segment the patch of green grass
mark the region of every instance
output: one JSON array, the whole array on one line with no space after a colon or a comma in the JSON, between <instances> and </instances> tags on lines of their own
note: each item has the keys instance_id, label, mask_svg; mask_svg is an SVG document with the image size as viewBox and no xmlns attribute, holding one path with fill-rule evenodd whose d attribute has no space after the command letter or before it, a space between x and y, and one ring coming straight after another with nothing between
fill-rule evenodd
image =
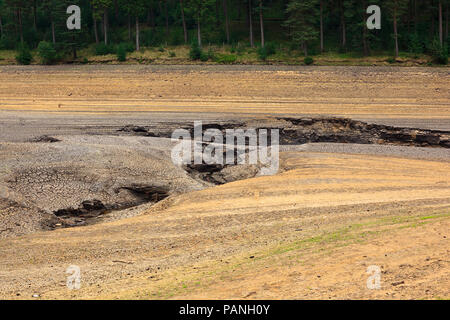
<instances>
[{"instance_id":1,"label":"patch of green grass","mask_svg":"<svg viewBox=\"0 0 450 320\"><path fill-rule=\"evenodd\" d=\"M215 54L215 62L222 64L232 64L236 62L237 60L237 56L233 54L224 54L219 53Z\"/></svg>"}]
</instances>

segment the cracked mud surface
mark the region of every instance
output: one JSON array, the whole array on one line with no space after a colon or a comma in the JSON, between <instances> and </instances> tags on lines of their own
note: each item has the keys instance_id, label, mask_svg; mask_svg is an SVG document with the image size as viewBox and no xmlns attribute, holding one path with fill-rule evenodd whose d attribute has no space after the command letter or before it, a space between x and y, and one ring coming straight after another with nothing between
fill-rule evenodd
<instances>
[{"instance_id":1,"label":"cracked mud surface","mask_svg":"<svg viewBox=\"0 0 450 320\"><path fill-rule=\"evenodd\" d=\"M3 144L4 154L0 173L3 205L7 207L0 222L2 226L1 237L60 227L78 226L101 221L104 214L113 212L119 218L121 210L149 203L153 204L169 196L202 189L206 187L251 178L258 175L258 166L244 165L189 165L177 168L171 161L170 152L175 143L169 140L173 131L181 127L193 132L193 126L180 123L160 124L144 127L125 126L112 131L118 136L108 135L64 136L52 137L46 135L31 139L27 142ZM247 122L205 123L202 130L219 129L224 135L233 128L250 129L277 128L280 132L280 145L285 146L328 142L354 144L400 145L450 149L450 132L385 126L338 118L278 118ZM20 216L25 207L29 214ZM40 216L30 220L30 215Z\"/></svg>"},{"instance_id":2,"label":"cracked mud surface","mask_svg":"<svg viewBox=\"0 0 450 320\"><path fill-rule=\"evenodd\" d=\"M42 298L242 298L246 299L317 298L447 298L450 286L448 272L448 216L450 205L450 143L449 69L401 68L194 67L106 66L40 68L0 67L0 297L22 299L37 294ZM280 128L280 171L272 177L256 177L257 168L246 166L174 166L170 158L172 130L182 128L192 131L194 120L203 120L204 129ZM367 264L381 264L384 277L382 292L364 290ZM82 290L72 292L65 287L67 265L80 265L83 277Z\"/></svg>"}]
</instances>

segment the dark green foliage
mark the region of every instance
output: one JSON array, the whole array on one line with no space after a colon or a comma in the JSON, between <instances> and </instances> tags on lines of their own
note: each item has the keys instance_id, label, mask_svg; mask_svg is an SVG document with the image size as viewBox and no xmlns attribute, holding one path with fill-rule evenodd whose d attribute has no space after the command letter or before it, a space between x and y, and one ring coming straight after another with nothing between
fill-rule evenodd
<instances>
[{"instance_id":1,"label":"dark green foliage","mask_svg":"<svg viewBox=\"0 0 450 320\"><path fill-rule=\"evenodd\" d=\"M210 48L209 47L206 57L207 55L208 60L215 60L215 55L214 51Z\"/></svg>"},{"instance_id":2,"label":"dark green foliage","mask_svg":"<svg viewBox=\"0 0 450 320\"><path fill-rule=\"evenodd\" d=\"M232 64L236 62L237 60L237 56L233 54L216 54L215 56L215 60L217 63L226 64Z\"/></svg>"},{"instance_id":3,"label":"dark green foliage","mask_svg":"<svg viewBox=\"0 0 450 320\"><path fill-rule=\"evenodd\" d=\"M272 55L276 53L276 47L277 47L275 43L271 42L267 43L266 43L265 47L268 55Z\"/></svg>"},{"instance_id":4,"label":"dark green foliage","mask_svg":"<svg viewBox=\"0 0 450 320\"><path fill-rule=\"evenodd\" d=\"M25 44L19 46L18 51L16 57L16 61L20 64L24 65L28 65L30 64L32 60L32 56L30 51L27 45Z\"/></svg>"},{"instance_id":5,"label":"dark green foliage","mask_svg":"<svg viewBox=\"0 0 450 320\"><path fill-rule=\"evenodd\" d=\"M439 39L436 39L430 44L429 49L430 55L432 56L433 60L434 63L441 64L445 65L448 64L448 51L446 46L441 46Z\"/></svg>"},{"instance_id":6,"label":"dark green foliage","mask_svg":"<svg viewBox=\"0 0 450 320\"><path fill-rule=\"evenodd\" d=\"M273 43L268 43L263 47L258 48L258 51L257 51L259 59L264 61L271 55L275 54L276 52L276 45Z\"/></svg>"},{"instance_id":7,"label":"dark green foliage","mask_svg":"<svg viewBox=\"0 0 450 320\"><path fill-rule=\"evenodd\" d=\"M339 52L352 55L356 53L364 55L394 53L397 49L417 56L424 53L433 56L433 63L445 63L448 59L448 43L446 30L447 16L450 0L441 0L443 11L443 44L438 46L433 39L439 38L439 0L365 0L269 0L263 1L263 13L266 44L264 48L249 49L248 1L228 0L229 42L225 30L225 14L222 0L183 0L184 8L183 12L188 41L196 40L200 47L191 49L191 60L222 60L207 50L209 44L216 45L231 44L230 55L241 56L247 52L256 53L261 60L269 59L279 47L276 43L289 50L293 57L298 57L301 50L306 56L320 53L320 3L323 4L323 31L325 52ZM77 50L91 46L95 43L93 19L96 20L98 44L94 47L96 55L117 54L117 44L121 43L127 53L136 50L136 21L139 22L140 47L166 48L173 45L185 44L180 1L136 0L0 0L0 13L1 23L0 50L14 50L19 48L18 44L23 43L31 49L36 49L41 41L52 43L59 59L68 59L71 55L76 62ZM382 10L382 30L369 30L365 27L367 16L365 12L367 5L379 5ZM82 13L82 30L66 30L66 10L69 5L79 5ZM253 34L255 42L261 42L259 24L259 1L253 0ZM105 16L107 17L107 46L102 26ZM397 33L393 32L396 19ZM37 5L35 18L33 4Z\"/></svg>"},{"instance_id":8,"label":"dark green foliage","mask_svg":"<svg viewBox=\"0 0 450 320\"><path fill-rule=\"evenodd\" d=\"M103 43L101 43L95 46L95 55L104 55L111 54L115 53L114 46L110 45L107 45Z\"/></svg>"},{"instance_id":9,"label":"dark green foliage","mask_svg":"<svg viewBox=\"0 0 450 320\"><path fill-rule=\"evenodd\" d=\"M189 56L191 60L203 60L201 59L205 57L205 55L200 47L196 41L193 41L191 45Z\"/></svg>"},{"instance_id":10,"label":"dark green foliage","mask_svg":"<svg viewBox=\"0 0 450 320\"><path fill-rule=\"evenodd\" d=\"M312 65L314 63L314 59L312 57L308 56L304 58L304 64L307 65Z\"/></svg>"},{"instance_id":11,"label":"dark green foliage","mask_svg":"<svg viewBox=\"0 0 450 320\"><path fill-rule=\"evenodd\" d=\"M44 41L41 41L38 46L38 54L40 58L42 64L50 65L51 64L55 63L57 59L57 53L52 43Z\"/></svg>"},{"instance_id":12,"label":"dark green foliage","mask_svg":"<svg viewBox=\"0 0 450 320\"><path fill-rule=\"evenodd\" d=\"M395 57L390 57L385 61L388 62L389 64L393 64L397 62L396 61Z\"/></svg>"},{"instance_id":13,"label":"dark green foliage","mask_svg":"<svg viewBox=\"0 0 450 320\"><path fill-rule=\"evenodd\" d=\"M244 54L246 47L244 44L240 43L238 43L236 47L236 52L239 56L240 55Z\"/></svg>"},{"instance_id":14,"label":"dark green foliage","mask_svg":"<svg viewBox=\"0 0 450 320\"><path fill-rule=\"evenodd\" d=\"M268 53L266 47L260 47L258 50L258 55L259 59L265 61L267 59L268 55Z\"/></svg>"},{"instance_id":15,"label":"dark green foliage","mask_svg":"<svg viewBox=\"0 0 450 320\"><path fill-rule=\"evenodd\" d=\"M162 30L158 29L146 29L148 30L143 30L141 33L141 41L144 46L151 47L155 47L160 45L164 43L164 33Z\"/></svg>"},{"instance_id":16,"label":"dark green foliage","mask_svg":"<svg viewBox=\"0 0 450 320\"><path fill-rule=\"evenodd\" d=\"M122 62L126 61L127 51L127 49L126 44L119 44L116 49L116 54L118 61Z\"/></svg>"},{"instance_id":17,"label":"dark green foliage","mask_svg":"<svg viewBox=\"0 0 450 320\"><path fill-rule=\"evenodd\" d=\"M12 50L16 48L16 45L17 41L13 37L5 36L0 39L0 50Z\"/></svg>"},{"instance_id":18,"label":"dark green foliage","mask_svg":"<svg viewBox=\"0 0 450 320\"><path fill-rule=\"evenodd\" d=\"M293 40L301 45L306 57L308 54L308 44L317 39L319 34L319 24L318 26L319 11L318 0L291 0L288 5L286 11L288 18L286 24L291 30Z\"/></svg>"},{"instance_id":19,"label":"dark green foliage","mask_svg":"<svg viewBox=\"0 0 450 320\"><path fill-rule=\"evenodd\" d=\"M409 35L409 39L408 48L410 53L420 54L423 53L424 49L423 43L420 39L419 35L415 33Z\"/></svg>"},{"instance_id":20,"label":"dark green foliage","mask_svg":"<svg viewBox=\"0 0 450 320\"><path fill-rule=\"evenodd\" d=\"M135 45L133 43L129 42L126 42L119 44L124 47L125 51L128 53L134 52L135 50Z\"/></svg>"}]
</instances>

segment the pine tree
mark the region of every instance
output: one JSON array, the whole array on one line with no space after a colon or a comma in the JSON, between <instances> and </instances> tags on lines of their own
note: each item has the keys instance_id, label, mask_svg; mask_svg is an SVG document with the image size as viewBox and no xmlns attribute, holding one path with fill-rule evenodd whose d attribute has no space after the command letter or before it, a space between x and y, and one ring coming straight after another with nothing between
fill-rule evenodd
<instances>
[{"instance_id":1,"label":"pine tree","mask_svg":"<svg viewBox=\"0 0 450 320\"><path fill-rule=\"evenodd\" d=\"M0 39L3 38L4 34L2 18L2 14L4 9L4 4L3 0L0 0Z\"/></svg>"},{"instance_id":2,"label":"pine tree","mask_svg":"<svg viewBox=\"0 0 450 320\"><path fill-rule=\"evenodd\" d=\"M197 40L200 47L202 46L202 41L201 26L203 21L207 20L208 16L211 16L215 4L215 0L189 0L187 3L186 10L191 17L196 21L197 27Z\"/></svg>"},{"instance_id":3,"label":"pine tree","mask_svg":"<svg viewBox=\"0 0 450 320\"><path fill-rule=\"evenodd\" d=\"M102 16L103 20L103 26L104 42L106 46L108 43L108 9L111 8L113 3L112 0L91 0L94 10L98 17Z\"/></svg>"},{"instance_id":4,"label":"pine tree","mask_svg":"<svg viewBox=\"0 0 450 320\"><path fill-rule=\"evenodd\" d=\"M136 30L135 32L136 38L136 51L140 51L140 31L139 16L143 14L145 11L145 0L120 0L118 4L119 8L123 10L123 12L129 16L130 17L134 17Z\"/></svg>"},{"instance_id":5,"label":"pine tree","mask_svg":"<svg viewBox=\"0 0 450 320\"><path fill-rule=\"evenodd\" d=\"M393 30L394 34L393 34L395 50L395 57L399 57L399 42L398 40L399 36L398 27L398 23L402 16L406 13L408 6L408 4L409 0L387 0L386 4L385 4L388 9L393 25Z\"/></svg>"},{"instance_id":6,"label":"pine tree","mask_svg":"<svg viewBox=\"0 0 450 320\"><path fill-rule=\"evenodd\" d=\"M308 56L308 43L313 40L317 40L319 33L318 29L319 23L318 24L319 16L319 4L318 0L293 0L288 3L286 11L288 17L286 21L286 25L290 26L292 39L302 46L305 56Z\"/></svg>"}]
</instances>

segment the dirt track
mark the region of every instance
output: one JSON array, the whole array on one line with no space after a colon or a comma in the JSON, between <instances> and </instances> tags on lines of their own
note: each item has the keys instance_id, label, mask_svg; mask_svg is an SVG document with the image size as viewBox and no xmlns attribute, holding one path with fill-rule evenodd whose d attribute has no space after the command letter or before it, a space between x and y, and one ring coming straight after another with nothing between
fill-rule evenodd
<instances>
[{"instance_id":1,"label":"dirt track","mask_svg":"<svg viewBox=\"0 0 450 320\"><path fill-rule=\"evenodd\" d=\"M450 170L448 149L411 147L320 144L292 146L281 153L281 170L276 176L247 179L205 189L183 173L170 170L170 163L162 164L171 147L157 138L117 137L116 129L129 124L140 126L190 123L194 120L237 120L266 121L270 115L297 116L342 116L378 123L427 129L450 130L450 93L448 69L394 68L187 67L110 66L44 68L0 67L0 142L3 174L13 167L44 165L50 158L53 166L66 167L77 161L86 164L81 176L90 176L88 169L109 164L103 175L120 174L119 183L131 183L127 171L116 171L130 163L136 177L141 169L147 172L139 178L147 181L156 172L165 172L157 179L169 181L175 177L187 193L174 195L150 208L144 215L107 223L31 234L0 240L0 297L26 299L37 293L43 299L59 298L267 298L271 299L294 298L447 298L450 290L449 275L448 215L450 211ZM66 267L77 264L82 270L82 289L73 291L65 287ZM367 265L382 267L382 289L374 291L365 287ZM44 134L55 136L63 143L32 144L29 140ZM55 202L40 198L40 207L51 206ZM18 191L28 200L33 198L33 192L29 193ZM39 177L32 185L43 185ZM90 181L77 179L83 181L91 191Z\"/></svg>"}]
</instances>

